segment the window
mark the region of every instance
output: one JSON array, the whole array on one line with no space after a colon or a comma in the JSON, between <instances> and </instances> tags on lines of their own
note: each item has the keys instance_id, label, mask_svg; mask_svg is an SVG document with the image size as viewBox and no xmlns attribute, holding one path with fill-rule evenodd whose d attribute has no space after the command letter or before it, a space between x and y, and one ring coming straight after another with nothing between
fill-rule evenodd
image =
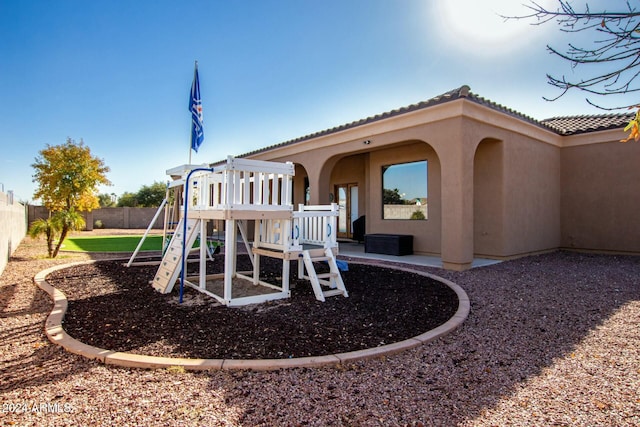
<instances>
[{"instance_id":1,"label":"window","mask_svg":"<svg viewBox=\"0 0 640 427\"><path fill-rule=\"evenodd\" d=\"M382 193L383 205L383 219L427 220L428 216L427 183L427 160L414 162L383 166L382 171L383 195Z\"/></svg>"}]
</instances>

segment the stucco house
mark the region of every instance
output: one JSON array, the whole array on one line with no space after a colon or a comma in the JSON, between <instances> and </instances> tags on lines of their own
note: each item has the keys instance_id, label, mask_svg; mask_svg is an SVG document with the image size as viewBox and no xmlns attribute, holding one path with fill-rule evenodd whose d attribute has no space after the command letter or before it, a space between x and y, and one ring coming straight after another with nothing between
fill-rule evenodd
<instances>
[{"instance_id":1,"label":"stucco house","mask_svg":"<svg viewBox=\"0 0 640 427\"><path fill-rule=\"evenodd\" d=\"M353 221L364 215L366 219L366 233L392 233L412 235L414 253L441 256L445 268L455 270L469 269L474 257L504 259L564 248L603 252L640 253L640 143L619 143L625 135L623 129L631 116L623 114L564 117L538 121L472 93L467 85L426 101L268 147L239 156L251 159L294 162L295 166L294 203L325 204L334 201L341 205L340 237L349 238L353 235Z\"/></svg>"}]
</instances>

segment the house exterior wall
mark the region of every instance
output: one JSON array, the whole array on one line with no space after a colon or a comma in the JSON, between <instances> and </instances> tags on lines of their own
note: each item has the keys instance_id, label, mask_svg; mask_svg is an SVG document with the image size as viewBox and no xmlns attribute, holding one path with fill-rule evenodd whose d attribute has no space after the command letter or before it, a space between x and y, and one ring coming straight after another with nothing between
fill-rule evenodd
<instances>
[{"instance_id":1,"label":"house exterior wall","mask_svg":"<svg viewBox=\"0 0 640 427\"><path fill-rule=\"evenodd\" d=\"M560 247L561 216L561 199L560 176L561 167L560 148L525 136L517 136L505 144L504 175L504 214L502 218L504 230L504 249L500 256L510 257L554 249Z\"/></svg>"},{"instance_id":2,"label":"house exterior wall","mask_svg":"<svg viewBox=\"0 0 640 427\"><path fill-rule=\"evenodd\" d=\"M633 142L623 144L617 141L623 136L621 132L606 134L604 143L592 143L589 135L570 137L572 145L562 149L562 171L561 175L562 203L561 219L562 223L561 246L569 249L639 253L640 249L640 186L640 144Z\"/></svg>"},{"instance_id":3,"label":"house exterior wall","mask_svg":"<svg viewBox=\"0 0 640 427\"><path fill-rule=\"evenodd\" d=\"M474 160L474 253L481 256L502 256L505 252L506 243L504 229L505 201L504 156L504 141L486 139L481 142L477 148Z\"/></svg>"},{"instance_id":4,"label":"house exterior wall","mask_svg":"<svg viewBox=\"0 0 640 427\"><path fill-rule=\"evenodd\" d=\"M441 240L441 223L440 166L438 158L433 149L427 143L418 141L407 144L402 144L379 150L370 153L369 174L368 179L371 190L366 194L367 208L367 233L385 233L408 234L414 236L413 248L415 253L428 254L440 254ZM428 220L401 220L383 219L382 188L382 167L394 164L411 162L420 160L427 160L428 210Z\"/></svg>"},{"instance_id":5,"label":"house exterior wall","mask_svg":"<svg viewBox=\"0 0 640 427\"><path fill-rule=\"evenodd\" d=\"M367 215L366 233L413 234L415 253L440 254L445 268L459 270L469 268L474 256L508 258L566 247L584 249L640 252L640 221L632 221L640 206L639 192L633 190L640 177L638 163L640 144L602 143L620 140L623 131L591 132L584 135L565 137L521 118L472 102L461 99L273 148L248 156L256 159L293 162L302 166L308 176L311 189L311 204L327 203L336 183L357 183L361 193L359 212ZM427 159L428 163L428 221L382 220L382 166Z\"/></svg>"},{"instance_id":6,"label":"house exterior wall","mask_svg":"<svg viewBox=\"0 0 640 427\"><path fill-rule=\"evenodd\" d=\"M296 163L295 168L295 174L293 180L293 203L295 210L299 204L305 204L306 200L305 187L305 178L308 178L307 172L302 165Z\"/></svg>"},{"instance_id":7,"label":"house exterior wall","mask_svg":"<svg viewBox=\"0 0 640 427\"><path fill-rule=\"evenodd\" d=\"M474 256L506 258L558 248L560 240L560 147L557 140L547 132L531 132L528 124L512 119L513 123L509 126L496 126L500 122L474 119L465 122L464 127L473 135L472 139L479 140L473 161L473 234Z\"/></svg>"}]
</instances>

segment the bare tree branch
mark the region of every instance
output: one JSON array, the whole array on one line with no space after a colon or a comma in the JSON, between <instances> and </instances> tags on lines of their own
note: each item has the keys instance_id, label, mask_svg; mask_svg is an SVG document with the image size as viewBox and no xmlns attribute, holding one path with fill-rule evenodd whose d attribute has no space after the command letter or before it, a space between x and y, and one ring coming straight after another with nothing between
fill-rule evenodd
<instances>
[{"instance_id":1,"label":"bare tree branch","mask_svg":"<svg viewBox=\"0 0 640 427\"><path fill-rule=\"evenodd\" d=\"M532 25L542 25L554 20L558 24L561 32L572 33L586 32L594 34L590 45L580 46L571 42L562 50L547 44L548 51L554 55L569 62L572 68L587 67L583 72L587 77L575 80L547 74L548 83L561 90L558 96L544 99L552 101L561 98L570 90L575 89L597 96L621 95L640 91L640 84L637 78L640 73L640 11L627 0L623 10L592 12L587 3L582 11L578 11L566 0L558 0L558 9L550 10L533 1L526 6L530 13L520 16L512 17L502 16L506 20L533 20ZM613 109L587 99L588 104L607 110ZM602 72L603 64L610 70ZM628 105L615 109L632 107Z\"/></svg>"}]
</instances>

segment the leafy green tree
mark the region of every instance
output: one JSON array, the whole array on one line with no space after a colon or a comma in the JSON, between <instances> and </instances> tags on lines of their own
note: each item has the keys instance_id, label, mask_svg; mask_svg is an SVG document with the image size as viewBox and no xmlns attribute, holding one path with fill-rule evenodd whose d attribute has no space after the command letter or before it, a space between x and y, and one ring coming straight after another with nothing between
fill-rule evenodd
<instances>
[{"instance_id":1,"label":"leafy green tree","mask_svg":"<svg viewBox=\"0 0 640 427\"><path fill-rule=\"evenodd\" d=\"M117 207L159 207L166 195L166 185L161 182L154 182L151 186L143 185L136 193L126 192L122 194L118 201Z\"/></svg>"},{"instance_id":2,"label":"leafy green tree","mask_svg":"<svg viewBox=\"0 0 640 427\"><path fill-rule=\"evenodd\" d=\"M137 195L137 193L125 192L119 197L117 205L119 207L134 207L138 206Z\"/></svg>"},{"instance_id":3,"label":"leafy green tree","mask_svg":"<svg viewBox=\"0 0 640 427\"><path fill-rule=\"evenodd\" d=\"M384 188L386 189L383 189L383 204L392 204L396 205L401 204L405 204L405 202L402 197L402 196L397 188L393 189L393 190Z\"/></svg>"},{"instance_id":4,"label":"leafy green tree","mask_svg":"<svg viewBox=\"0 0 640 427\"><path fill-rule=\"evenodd\" d=\"M54 235L60 233L57 246L48 252L51 257L57 256L59 250L69 231L84 228L84 220L79 212L88 211L99 207L99 200L97 196L97 186L111 184L106 177L109 168L104 164L103 160L93 156L89 148L82 140L78 143L68 138L65 144L54 146L47 145L45 149L41 150L32 165L35 170L33 181L38 183L38 187L34 193L34 199L40 199L45 207L51 212L48 227ZM38 228L43 229L40 224Z\"/></svg>"},{"instance_id":5,"label":"leafy green tree","mask_svg":"<svg viewBox=\"0 0 640 427\"><path fill-rule=\"evenodd\" d=\"M143 185L137 194L137 199L139 206L146 207L159 207L165 197L166 193L166 185L161 182L155 182L149 186Z\"/></svg>"},{"instance_id":6,"label":"leafy green tree","mask_svg":"<svg viewBox=\"0 0 640 427\"><path fill-rule=\"evenodd\" d=\"M111 207L117 206L114 200L115 196L115 194L103 193L98 195L99 203L100 208Z\"/></svg>"}]
</instances>

